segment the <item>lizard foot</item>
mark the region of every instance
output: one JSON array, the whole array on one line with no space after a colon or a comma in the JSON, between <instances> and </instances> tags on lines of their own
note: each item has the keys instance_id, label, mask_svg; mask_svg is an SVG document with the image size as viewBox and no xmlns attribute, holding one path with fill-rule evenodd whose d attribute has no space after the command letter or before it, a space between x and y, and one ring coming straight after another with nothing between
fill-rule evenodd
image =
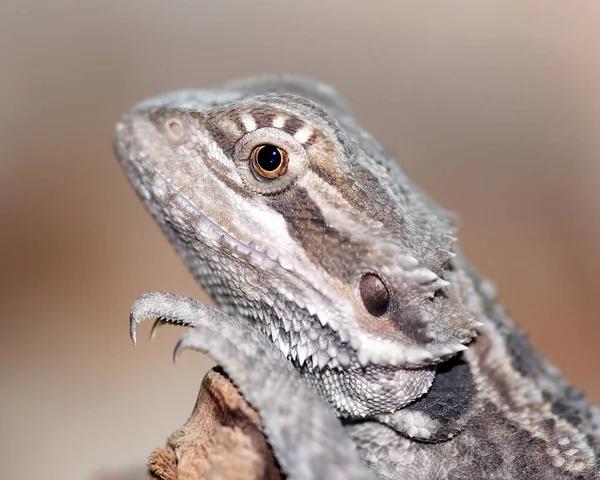
<instances>
[{"instance_id":1,"label":"lizard foot","mask_svg":"<svg viewBox=\"0 0 600 480\"><path fill-rule=\"evenodd\" d=\"M291 364L266 336L252 326L213 307L204 305L190 298L166 293L147 293L138 298L132 306L130 317L130 332L132 340L136 341L137 326L145 320L154 319L158 320L153 332L163 324L170 323L192 327L181 336L174 353L175 360L183 349L194 349L207 353L218 362L246 399L259 412L266 435L280 465L290 479L370 479L374 476L366 467L358 455L354 444L335 415L324 401L304 382Z\"/></svg>"}]
</instances>

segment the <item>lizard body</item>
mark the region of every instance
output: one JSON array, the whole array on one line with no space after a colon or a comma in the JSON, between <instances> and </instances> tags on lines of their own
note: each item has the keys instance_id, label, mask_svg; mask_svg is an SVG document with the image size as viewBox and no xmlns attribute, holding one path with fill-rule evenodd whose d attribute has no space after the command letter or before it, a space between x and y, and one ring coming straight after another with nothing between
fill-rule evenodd
<instances>
[{"instance_id":1,"label":"lizard body","mask_svg":"<svg viewBox=\"0 0 600 480\"><path fill-rule=\"evenodd\" d=\"M118 125L114 149L135 189L194 274L221 308L220 312L185 298L164 294L146 294L134 304L131 317L133 337L138 323L148 318L191 326L179 347L194 347L213 355L259 414L276 457L288 478L348 478L437 479L474 477L506 479L599 478L600 414L525 339L496 300L492 286L472 268L455 244L455 229L448 214L420 191L376 140L357 124L345 102L328 85L292 76L274 76L236 81L216 90L182 90L154 97L137 104Z\"/></svg>"}]
</instances>

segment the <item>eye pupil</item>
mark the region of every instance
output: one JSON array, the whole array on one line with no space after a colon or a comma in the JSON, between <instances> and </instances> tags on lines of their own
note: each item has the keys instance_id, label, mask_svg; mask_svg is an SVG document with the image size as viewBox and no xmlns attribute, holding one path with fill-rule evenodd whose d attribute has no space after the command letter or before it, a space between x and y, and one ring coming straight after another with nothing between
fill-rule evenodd
<instances>
[{"instance_id":1,"label":"eye pupil","mask_svg":"<svg viewBox=\"0 0 600 480\"><path fill-rule=\"evenodd\" d=\"M387 288L379 276L372 273L367 273L360 279L359 289L362 301L365 307L370 314L377 317L381 316L388 310L390 299L390 295Z\"/></svg>"},{"instance_id":2,"label":"eye pupil","mask_svg":"<svg viewBox=\"0 0 600 480\"><path fill-rule=\"evenodd\" d=\"M286 151L274 145L268 144L256 146L251 154L251 160L252 166L255 172L262 177L268 179L273 179L282 175L287 169L288 159L288 155Z\"/></svg>"},{"instance_id":3,"label":"eye pupil","mask_svg":"<svg viewBox=\"0 0 600 480\"><path fill-rule=\"evenodd\" d=\"M280 149L272 145L265 145L261 147L257 154L257 162L260 167L267 172L271 172L277 169L281 165L282 161L282 155Z\"/></svg>"}]
</instances>

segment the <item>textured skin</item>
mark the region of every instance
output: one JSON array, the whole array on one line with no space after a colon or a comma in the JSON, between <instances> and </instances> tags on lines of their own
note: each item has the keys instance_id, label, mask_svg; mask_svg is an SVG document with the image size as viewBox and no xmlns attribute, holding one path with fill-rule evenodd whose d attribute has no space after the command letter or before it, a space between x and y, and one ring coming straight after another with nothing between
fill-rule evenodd
<instances>
[{"instance_id":1,"label":"textured skin","mask_svg":"<svg viewBox=\"0 0 600 480\"><path fill-rule=\"evenodd\" d=\"M474 271L454 243L455 231L449 216L414 185L376 141L356 123L344 101L327 85L296 77L278 76L236 81L218 90L172 92L140 102L118 125L114 148L135 189L196 277L222 308L222 313L180 297L158 294L143 297L133 306L132 325L151 317L195 327L182 339L182 345L206 351L218 361L261 416L267 437L284 472L291 478L367 478L357 452L375 475L397 479L496 478L507 479L598 478L600 414L535 351L497 303L492 286ZM282 148L290 159L286 172L274 179L261 178L250 161L254 147L267 144Z\"/></svg>"}]
</instances>

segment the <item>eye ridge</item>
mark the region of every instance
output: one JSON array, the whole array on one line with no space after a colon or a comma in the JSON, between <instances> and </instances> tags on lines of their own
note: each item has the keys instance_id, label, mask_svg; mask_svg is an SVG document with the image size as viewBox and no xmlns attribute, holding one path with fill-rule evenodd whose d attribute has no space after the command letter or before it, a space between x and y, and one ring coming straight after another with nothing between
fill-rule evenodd
<instances>
[{"instance_id":1,"label":"eye ridge","mask_svg":"<svg viewBox=\"0 0 600 480\"><path fill-rule=\"evenodd\" d=\"M377 274L368 272L362 276L359 285L359 290L361 298L365 307L370 314L378 318L387 312L390 301L390 294L388 289L382 279Z\"/></svg>"},{"instance_id":2,"label":"eye ridge","mask_svg":"<svg viewBox=\"0 0 600 480\"><path fill-rule=\"evenodd\" d=\"M263 144L254 148L251 153L250 158L252 167L255 172L262 177L268 179L273 179L282 175L286 172L289 159L288 153L284 150L272 144Z\"/></svg>"}]
</instances>

